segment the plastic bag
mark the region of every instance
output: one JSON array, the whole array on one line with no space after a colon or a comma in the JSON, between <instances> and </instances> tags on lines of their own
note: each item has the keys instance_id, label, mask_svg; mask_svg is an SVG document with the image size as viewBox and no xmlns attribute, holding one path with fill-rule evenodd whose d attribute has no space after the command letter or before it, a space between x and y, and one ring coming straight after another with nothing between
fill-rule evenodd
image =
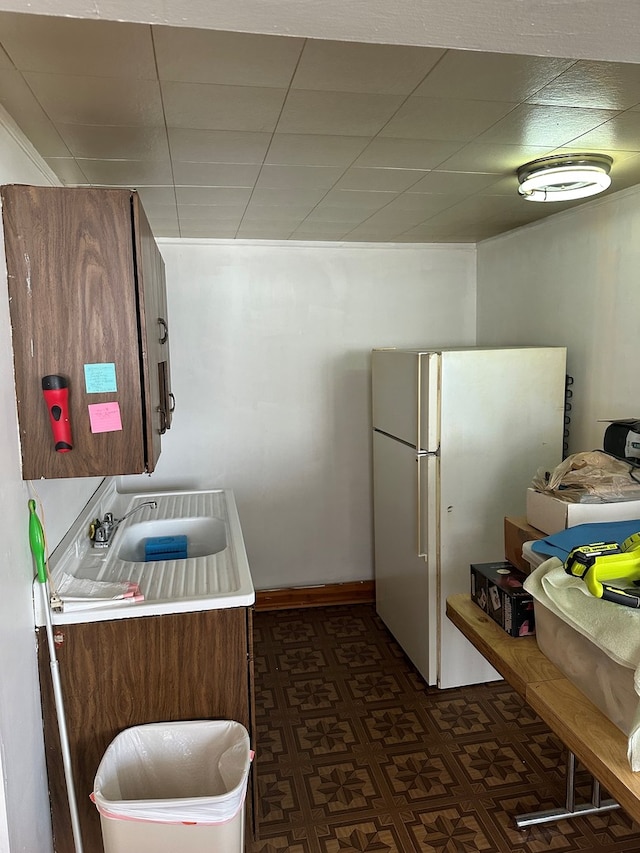
<instances>
[{"instance_id":1,"label":"plastic bag","mask_svg":"<svg viewBox=\"0 0 640 853\"><path fill-rule=\"evenodd\" d=\"M598 450L571 454L550 473L540 469L535 476L532 485L537 491L550 493L555 497L568 502L584 503L593 502L613 502L640 499L640 470L637 475L638 481L631 474L636 469L627 462L615 458Z\"/></svg>"},{"instance_id":2,"label":"plastic bag","mask_svg":"<svg viewBox=\"0 0 640 853\"><path fill-rule=\"evenodd\" d=\"M171 823L217 824L232 820L244 803L251 757L249 736L245 728L238 722L224 720L156 723L129 728L120 733L108 747L97 770L92 798L99 812L106 817L119 819Z\"/></svg>"}]
</instances>

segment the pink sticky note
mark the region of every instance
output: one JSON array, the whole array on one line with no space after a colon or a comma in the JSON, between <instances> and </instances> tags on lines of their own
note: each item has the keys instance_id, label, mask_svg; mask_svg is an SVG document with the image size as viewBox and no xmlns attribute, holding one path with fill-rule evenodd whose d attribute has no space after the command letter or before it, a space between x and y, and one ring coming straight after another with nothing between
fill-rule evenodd
<instances>
[{"instance_id":1,"label":"pink sticky note","mask_svg":"<svg viewBox=\"0 0 640 853\"><path fill-rule=\"evenodd\" d=\"M91 431L93 433L98 433L122 430L122 425L119 404L115 401L106 403L92 404L88 406Z\"/></svg>"}]
</instances>

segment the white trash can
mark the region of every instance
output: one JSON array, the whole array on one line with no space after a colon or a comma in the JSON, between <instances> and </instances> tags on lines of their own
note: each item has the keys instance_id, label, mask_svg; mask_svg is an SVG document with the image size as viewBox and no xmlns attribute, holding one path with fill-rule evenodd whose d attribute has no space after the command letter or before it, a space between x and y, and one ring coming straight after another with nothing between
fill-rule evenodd
<instances>
[{"instance_id":1,"label":"white trash can","mask_svg":"<svg viewBox=\"0 0 640 853\"><path fill-rule=\"evenodd\" d=\"M244 849L244 808L251 755L248 732L240 723L225 719L147 724L126 729L115 738L106 750L96 773L92 798L100 814L105 853L241 853Z\"/></svg>"}]
</instances>

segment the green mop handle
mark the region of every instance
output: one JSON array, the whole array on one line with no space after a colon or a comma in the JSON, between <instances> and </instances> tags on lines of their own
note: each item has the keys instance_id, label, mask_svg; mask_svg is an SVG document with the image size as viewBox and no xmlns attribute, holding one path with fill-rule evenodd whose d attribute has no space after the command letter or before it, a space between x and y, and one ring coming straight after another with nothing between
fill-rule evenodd
<instances>
[{"instance_id":1,"label":"green mop handle","mask_svg":"<svg viewBox=\"0 0 640 853\"><path fill-rule=\"evenodd\" d=\"M45 540L43 528L36 512L36 505L35 501L31 499L28 504L30 514L29 523L29 540L31 551L34 557L37 569L37 578L39 583L44 584L47 580L47 575L45 563Z\"/></svg>"},{"instance_id":2,"label":"green mop handle","mask_svg":"<svg viewBox=\"0 0 640 853\"><path fill-rule=\"evenodd\" d=\"M83 853L82 837L74 783L68 734L66 724L62 688L56 651L48 595L45 556L45 540L43 528L36 512L36 502L31 499L28 504L30 514L29 525L29 538L30 546L37 568L37 579L42 593L52 681L54 697L62 755L63 766L66 785L74 847L76 853Z\"/></svg>"}]
</instances>

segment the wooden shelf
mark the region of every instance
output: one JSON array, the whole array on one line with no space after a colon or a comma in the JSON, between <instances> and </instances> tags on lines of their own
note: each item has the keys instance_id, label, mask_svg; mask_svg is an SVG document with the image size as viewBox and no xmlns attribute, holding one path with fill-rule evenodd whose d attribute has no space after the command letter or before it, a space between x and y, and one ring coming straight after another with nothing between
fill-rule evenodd
<instances>
[{"instance_id":1,"label":"wooden shelf","mask_svg":"<svg viewBox=\"0 0 640 853\"><path fill-rule=\"evenodd\" d=\"M464 593L447 598L447 616L473 645L483 654L505 679L528 703L582 764L620 804L631 817L640 822L640 773L631 772L627 757L627 738L584 694L575 687L539 649L534 637L511 638Z\"/></svg>"}]
</instances>

